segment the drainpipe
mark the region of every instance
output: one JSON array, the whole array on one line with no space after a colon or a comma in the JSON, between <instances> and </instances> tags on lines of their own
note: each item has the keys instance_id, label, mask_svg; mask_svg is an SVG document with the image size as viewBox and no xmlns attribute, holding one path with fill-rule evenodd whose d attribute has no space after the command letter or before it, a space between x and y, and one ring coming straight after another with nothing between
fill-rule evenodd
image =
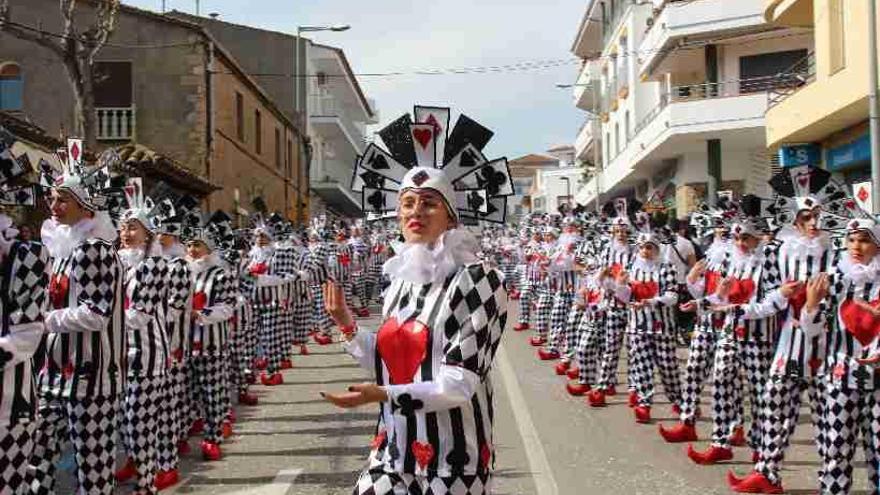
<instances>
[{"instance_id":1,"label":"drainpipe","mask_svg":"<svg viewBox=\"0 0 880 495\"><path fill-rule=\"evenodd\" d=\"M876 0L867 0L869 7L869 78L870 82L869 89L870 144L871 148L872 201L874 214L880 214L880 101L878 101L878 74L877 11Z\"/></svg>"},{"instance_id":2,"label":"drainpipe","mask_svg":"<svg viewBox=\"0 0 880 495\"><path fill-rule=\"evenodd\" d=\"M213 81L213 75L215 68L215 49L213 41L209 40L207 46L208 55L207 68L205 72L206 97L206 139L205 143L206 147L205 160L205 171L207 180L211 183L211 168L214 149L213 150L215 125L214 110ZM206 204L209 212L211 208L210 193L206 199Z\"/></svg>"}]
</instances>

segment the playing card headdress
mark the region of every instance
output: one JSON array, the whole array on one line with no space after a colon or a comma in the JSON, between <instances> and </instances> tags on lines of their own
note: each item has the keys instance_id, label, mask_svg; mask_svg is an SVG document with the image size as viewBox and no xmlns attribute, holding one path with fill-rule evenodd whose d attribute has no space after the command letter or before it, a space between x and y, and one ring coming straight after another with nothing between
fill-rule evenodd
<instances>
[{"instance_id":1,"label":"playing card headdress","mask_svg":"<svg viewBox=\"0 0 880 495\"><path fill-rule=\"evenodd\" d=\"M276 234L274 225L269 222L268 208L262 197L257 197L252 200L252 205L255 211L255 213L251 215L250 220L253 236L260 234L266 235L270 240L274 240Z\"/></svg>"},{"instance_id":2,"label":"playing card headdress","mask_svg":"<svg viewBox=\"0 0 880 495\"><path fill-rule=\"evenodd\" d=\"M695 212L691 216L690 225L696 230L698 237L706 237L714 235L716 229L729 229L731 220L736 214L736 207L723 198L718 198L716 205L712 206L706 203L700 204Z\"/></svg>"},{"instance_id":3,"label":"playing card headdress","mask_svg":"<svg viewBox=\"0 0 880 495\"><path fill-rule=\"evenodd\" d=\"M804 210L811 210L821 207L822 212L830 214L830 219L835 216L842 217L847 214L847 202L849 198L845 187L831 175L827 170L805 166L785 169L773 176L769 182L776 195L774 202L767 210L772 214L777 225L781 227L790 226L794 223L798 213ZM827 227L835 229L836 221L831 221Z\"/></svg>"},{"instance_id":4,"label":"playing card headdress","mask_svg":"<svg viewBox=\"0 0 880 495\"><path fill-rule=\"evenodd\" d=\"M200 241L213 251L233 248L235 243L235 235L230 216L221 210L217 210L214 214L208 217L204 216L198 206L198 200L189 196L185 196L177 203L176 207L181 219L181 239L186 243Z\"/></svg>"},{"instance_id":5,"label":"playing card headdress","mask_svg":"<svg viewBox=\"0 0 880 495\"><path fill-rule=\"evenodd\" d=\"M33 169L27 153L23 153L17 157L13 153L13 146L15 142L15 137L0 126L0 205L13 206L35 206L36 190L35 186L31 184L21 184L18 180ZM41 160L47 167L51 168L46 162Z\"/></svg>"},{"instance_id":6,"label":"playing card headdress","mask_svg":"<svg viewBox=\"0 0 880 495\"><path fill-rule=\"evenodd\" d=\"M66 152L67 160L61 160L62 170L59 174L47 164L40 167L41 185L47 188L53 188L66 191L72 194L82 206L92 211L105 210L110 210L117 206L122 206L122 201L118 201L118 190L114 190L111 181L110 166L119 161L119 156L112 149L100 154L97 165L89 168L85 166L83 158L83 148L82 141L77 139L69 139Z\"/></svg>"},{"instance_id":7,"label":"playing card headdress","mask_svg":"<svg viewBox=\"0 0 880 495\"><path fill-rule=\"evenodd\" d=\"M451 214L458 220L473 223L479 220L504 224L508 197L514 193L506 158L487 160L482 151L494 133L463 114L459 116L454 127L449 131L450 108L441 107L415 106L413 116L407 114L397 119L378 133L388 151L372 143L357 160L351 187L353 191L361 193L363 210L371 220L396 216L398 194L408 189L428 188L439 192L445 200Z\"/></svg>"},{"instance_id":8,"label":"playing card headdress","mask_svg":"<svg viewBox=\"0 0 880 495\"><path fill-rule=\"evenodd\" d=\"M767 218L768 214L766 202L757 196L751 195L746 195L741 199L736 210L732 209L723 218L723 224L730 233L735 236L742 235L749 235L759 238L769 230Z\"/></svg>"},{"instance_id":9,"label":"playing card headdress","mask_svg":"<svg viewBox=\"0 0 880 495\"><path fill-rule=\"evenodd\" d=\"M641 209L641 203L635 199L629 198L615 198L603 206L603 213L610 219L609 223L611 227L616 226L630 228L633 226L633 221L629 216Z\"/></svg>"}]
</instances>

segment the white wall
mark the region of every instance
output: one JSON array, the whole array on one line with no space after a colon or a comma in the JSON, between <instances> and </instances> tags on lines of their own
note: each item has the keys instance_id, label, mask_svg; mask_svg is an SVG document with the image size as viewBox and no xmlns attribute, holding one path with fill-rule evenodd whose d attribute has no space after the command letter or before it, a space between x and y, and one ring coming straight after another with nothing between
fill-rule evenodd
<instances>
[{"instance_id":1,"label":"white wall","mask_svg":"<svg viewBox=\"0 0 880 495\"><path fill-rule=\"evenodd\" d=\"M810 33L796 34L789 31L784 31L767 39L720 46L720 58L721 62L720 67L719 81L734 81L740 79L739 61L740 57L769 53L803 49L812 50L814 36Z\"/></svg>"}]
</instances>

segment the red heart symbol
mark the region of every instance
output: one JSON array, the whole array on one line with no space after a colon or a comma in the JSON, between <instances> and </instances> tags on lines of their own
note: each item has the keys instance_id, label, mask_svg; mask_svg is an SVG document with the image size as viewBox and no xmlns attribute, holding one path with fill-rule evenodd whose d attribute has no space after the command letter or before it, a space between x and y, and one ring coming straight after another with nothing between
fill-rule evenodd
<instances>
[{"instance_id":1,"label":"red heart symbol","mask_svg":"<svg viewBox=\"0 0 880 495\"><path fill-rule=\"evenodd\" d=\"M193 295L192 304L192 309L196 311L200 311L204 309L207 305L207 295L203 292L198 292Z\"/></svg>"},{"instance_id":2,"label":"red heart symbol","mask_svg":"<svg viewBox=\"0 0 880 495\"><path fill-rule=\"evenodd\" d=\"M260 275L268 273L268 265L265 263L255 263L250 269L250 273L253 275Z\"/></svg>"},{"instance_id":3,"label":"red heart symbol","mask_svg":"<svg viewBox=\"0 0 880 495\"><path fill-rule=\"evenodd\" d=\"M806 301L806 284L801 284L797 290L791 295L789 299L789 303L792 309L793 313L795 319L800 319L801 311Z\"/></svg>"},{"instance_id":4,"label":"red heart symbol","mask_svg":"<svg viewBox=\"0 0 880 495\"><path fill-rule=\"evenodd\" d=\"M391 384L405 384L412 383L412 378L425 358L429 331L425 325L413 319L408 320L402 325L398 323L397 319L392 317L385 321L377 333L377 348L380 356L389 372Z\"/></svg>"},{"instance_id":5,"label":"red heart symbol","mask_svg":"<svg viewBox=\"0 0 880 495\"><path fill-rule=\"evenodd\" d=\"M179 362L182 360L183 356L183 351L181 348L177 348L172 352L172 356L175 361Z\"/></svg>"},{"instance_id":6,"label":"red heart symbol","mask_svg":"<svg viewBox=\"0 0 880 495\"><path fill-rule=\"evenodd\" d=\"M714 294L721 279L721 275L720 272L714 271L706 271L704 276L705 278L705 293L708 295Z\"/></svg>"},{"instance_id":7,"label":"red heart symbol","mask_svg":"<svg viewBox=\"0 0 880 495\"><path fill-rule=\"evenodd\" d=\"M72 377L74 373L74 368L72 364L68 363L63 367L62 372L63 376L68 379Z\"/></svg>"},{"instance_id":8,"label":"red heart symbol","mask_svg":"<svg viewBox=\"0 0 880 495\"><path fill-rule=\"evenodd\" d=\"M735 279L732 284L728 296L729 302L733 304L745 304L750 300L755 290L755 282L751 279Z\"/></svg>"},{"instance_id":9,"label":"red heart symbol","mask_svg":"<svg viewBox=\"0 0 880 495\"><path fill-rule=\"evenodd\" d=\"M657 295L659 289L657 282L652 281L642 282L636 282L630 282L632 296L635 301L641 301L653 298Z\"/></svg>"},{"instance_id":10,"label":"red heart symbol","mask_svg":"<svg viewBox=\"0 0 880 495\"><path fill-rule=\"evenodd\" d=\"M862 346L868 346L874 341L880 332L880 318L872 313L868 310L859 306L853 299L849 299L840 305L839 311L846 330L858 340ZM876 300L868 304L876 308L880 308L880 300Z\"/></svg>"},{"instance_id":11,"label":"red heart symbol","mask_svg":"<svg viewBox=\"0 0 880 495\"><path fill-rule=\"evenodd\" d=\"M597 290L591 290L587 292L586 302L590 305L594 305L598 303L601 297L601 292Z\"/></svg>"},{"instance_id":12,"label":"red heart symbol","mask_svg":"<svg viewBox=\"0 0 880 495\"><path fill-rule=\"evenodd\" d=\"M426 148L433 138L433 134L432 130L428 129L413 129L413 136L418 143L423 147L421 148Z\"/></svg>"},{"instance_id":13,"label":"red heart symbol","mask_svg":"<svg viewBox=\"0 0 880 495\"><path fill-rule=\"evenodd\" d=\"M69 278L65 275L52 275L48 290L51 302L54 309L61 309L66 307L66 301L69 289Z\"/></svg>"},{"instance_id":14,"label":"red heart symbol","mask_svg":"<svg viewBox=\"0 0 880 495\"><path fill-rule=\"evenodd\" d=\"M621 273L622 269L622 265L618 263L615 263L610 266L609 273L609 275L613 278L615 278Z\"/></svg>"},{"instance_id":15,"label":"red heart symbol","mask_svg":"<svg viewBox=\"0 0 880 495\"><path fill-rule=\"evenodd\" d=\"M491 459L491 455L492 449L489 444L482 444L480 451L480 456L483 466L488 467Z\"/></svg>"},{"instance_id":16,"label":"red heart symbol","mask_svg":"<svg viewBox=\"0 0 880 495\"><path fill-rule=\"evenodd\" d=\"M737 327L734 331L737 338L741 340L745 338L746 336L746 328L741 326Z\"/></svg>"},{"instance_id":17,"label":"red heart symbol","mask_svg":"<svg viewBox=\"0 0 880 495\"><path fill-rule=\"evenodd\" d=\"M821 359L813 357L808 361L808 365L813 373L816 373L820 367L822 363Z\"/></svg>"},{"instance_id":18,"label":"red heart symbol","mask_svg":"<svg viewBox=\"0 0 880 495\"><path fill-rule=\"evenodd\" d=\"M129 308L130 310L131 302L131 301L129 297L127 295L124 299L124 309L128 310Z\"/></svg>"},{"instance_id":19,"label":"red heart symbol","mask_svg":"<svg viewBox=\"0 0 880 495\"><path fill-rule=\"evenodd\" d=\"M418 441L414 441L411 446L414 455L419 466L424 469L430 462L433 458L435 453L432 445L428 443L423 443Z\"/></svg>"},{"instance_id":20,"label":"red heart symbol","mask_svg":"<svg viewBox=\"0 0 880 495\"><path fill-rule=\"evenodd\" d=\"M192 350L195 352L200 352L202 349L202 343L200 342L193 342L192 346Z\"/></svg>"},{"instance_id":21,"label":"red heart symbol","mask_svg":"<svg viewBox=\"0 0 880 495\"><path fill-rule=\"evenodd\" d=\"M806 187L808 183L810 178L809 174L799 175L798 180L799 184L803 187Z\"/></svg>"},{"instance_id":22,"label":"red heart symbol","mask_svg":"<svg viewBox=\"0 0 880 495\"><path fill-rule=\"evenodd\" d=\"M340 263L344 266L349 266L351 262L351 258L347 253L343 253L338 255L338 259Z\"/></svg>"},{"instance_id":23,"label":"red heart symbol","mask_svg":"<svg viewBox=\"0 0 880 495\"><path fill-rule=\"evenodd\" d=\"M374 438L371 443L371 449L375 450L382 446L387 438L387 434L385 430L381 430Z\"/></svg>"},{"instance_id":24,"label":"red heart symbol","mask_svg":"<svg viewBox=\"0 0 880 495\"><path fill-rule=\"evenodd\" d=\"M843 363L839 363L834 367L833 372L834 377L835 377L839 379L843 378L846 372L846 368L844 364Z\"/></svg>"}]
</instances>

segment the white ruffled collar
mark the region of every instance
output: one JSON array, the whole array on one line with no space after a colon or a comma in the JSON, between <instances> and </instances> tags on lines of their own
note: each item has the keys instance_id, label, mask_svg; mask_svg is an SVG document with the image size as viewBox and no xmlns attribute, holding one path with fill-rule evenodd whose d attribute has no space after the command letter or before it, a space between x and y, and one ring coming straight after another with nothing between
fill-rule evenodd
<instances>
[{"instance_id":1,"label":"white ruffled collar","mask_svg":"<svg viewBox=\"0 0 880 495\"><path fill-rule=\"evenodd\" d=\"M249 253L249 266L255 264L264 263L268 263L271 259L274 253L275 249L272 245L261 247L255 245L251 249Z\"/></svg>"},{"instance_id":2,"label":"white ruffled collar","mask_svg":"<svg viewBox=\"0 0 880 495\"><path fill-rule=\"evenodd\" d=\"M793 254L805 257L807 256L818 257L822 256L831 245L830 239L827 234L823 232L818 236L814 238L809 238L801 234L791 227L785 227L777 234L777 238L781 240L787 245L787 249Z\"/></svg>"},{"instance_id":3,"label":"white ruffled collar","mask_svg":"<svg viewBox=\"0 0 880 495\"><path fill-rule=\"evenodd\" d=\"M857 285L861 285L868 282L876 282L880 281L880 255L875 255L871 263L867 264L856 263L852 259L849 253L845 253L841 258L837 266L841 273L847 278Z\"/></svg>"},{"instance_id":4,"label":"white ruffled collar","mask_svg":"<svg viewBox=\"0 0 880 495\"><path fill-rule=\"evenodd\" d=\"M95 213L93 217L84 219L72 226L61 224L52 217L43 222L41 230L41 239L52 257L56 259L61 259L69 257L77 246L87 239L96 238L111 242L117 238L117 232L107 212L100 211Z\"/></svg>"},{"instance_id":5,"label":"white ruffled collar","mask_svg":"<svg viewBox=\"0 0 880 495\"><path fill-rule=\"evenodd\" d=\"M217 254L213 252L202 258L194 261L190 256L186 258L191 274L194 277L211 268L220 265L220 260Z\"/></svg>"},{"instance_id":6,"label":"white ruffled collar","mask_svg":"<svg viewBox=\"0 0 880 495\"><path fill-rule=\"evenodd\" d=\"M167 248L163 248L160 246L162 256L170 259L179 258L185 258L186 254L186 251L182 244L176 241L172 245Z\"/></svg>"},{"instance_id":7,"label":"white ruffled collar","mask_svg":"<svg viewBox=\"0 0 880 495\"><path fill-rule=\"evenodd\" d=\"M660 266L661 262L656 258L652 260L648 260L639 255L638 254L633 262L632 267L633 271L640 270L646 272L652 272L657 270Z\"/></svg>"},{"instance_id":8,"label":"white ruffled collar","mask_svg":"<svg viewBox=\"0 0 880 495\"><path fill-rule=\"evenodd\" d=\"M399 250L395 250L396 254L383 264L383 273L394 279L398 278L417 285L424 285L441 281L457 271L461 266L478 261L476 254L478 246L476 239L468 231L461 229L451 229L442 234L433 247L423 243L405 243L401 245Z\"/></svg>"}]
</instances>

